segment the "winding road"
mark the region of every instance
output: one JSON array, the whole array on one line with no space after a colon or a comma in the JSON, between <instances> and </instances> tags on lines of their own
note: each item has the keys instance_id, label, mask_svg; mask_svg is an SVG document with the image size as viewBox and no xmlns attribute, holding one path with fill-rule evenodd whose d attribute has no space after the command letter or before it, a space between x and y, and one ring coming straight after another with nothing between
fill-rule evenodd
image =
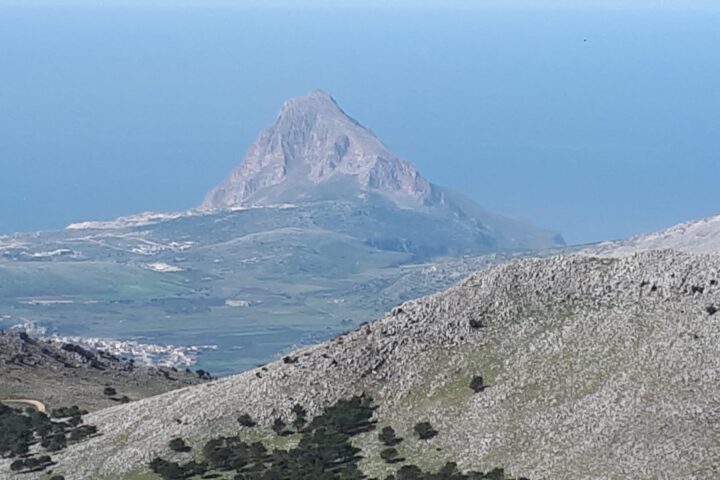
<instances>
[{"instance_id":1,"label":"winding road","mask_svg":"<svg viewBox=\"0 0 720 480\"><path fill-rule=\"evenodd\" d=\"M29 406L33 408L37 411L41 413L46 413L46 406L42 403L38 401L29 399L1 399L0 403L11 405L17 404Z\"/></svg>"}]
</instances>

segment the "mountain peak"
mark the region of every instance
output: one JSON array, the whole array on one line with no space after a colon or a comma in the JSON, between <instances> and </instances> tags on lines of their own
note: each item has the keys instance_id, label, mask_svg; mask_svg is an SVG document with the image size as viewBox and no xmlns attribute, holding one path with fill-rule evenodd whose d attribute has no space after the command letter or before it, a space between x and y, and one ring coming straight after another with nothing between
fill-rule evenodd
<instances>
[{"instance_id":1,"label":"mountain peak","mask_svg":"<svg viewBox=\"0 0 720 480\"><path fill-rule=\"evenodd\" d=\"M290 99L284 102L278 115L278 120L288 116L313 114L340 117L347 116L340 108L334 98L324 91L320 90L314 90L306 95Z\"/></svg>"},{"instance_id":2,"label":"mountain peak","mask_svg":"<svg viewBox=\"0 0 720 480\"><path fill-rule=\"evenodd\" d=\"M484 248L536 248L563 244L561 237L555 233L487 212L470 199L431 183L409 162L395 155L369 130L344 112L329 94L319 89L304 96L288 100L283 105L274 123L263 131L249 149L241 163L215 188L209 192L200 208L204 210L219 210L240 207L288 204L302 205L322 201L379 204L413 212L419 224L427 225L429 220L421 215L429 214L456 225L464 232L470 232ZM402 244L408 239L395 239ZM393 223L384 217L388 225Z\"/></svg>"},{"instance_id":3,"label":"mountain peak","mask_svg":"<svg viewBox=\"0 0 720 480\"><path fill-rule=\"evenodd\" d=\"M317 109L333 108L339 110L337 103L331 95L323 90L316 89L303 96L293 98L285 101L281 110L281 113L290 108L298 108L310 110Z\"/></svg>"},{"instance_id":4,"label":"mountain peak","mask_svg":"<svg viewBox=\"0 0 720 480\"><path fill-rule=\"evenodd\" d=\"M318 200L363 198L369 194L377 194L401 205L425 205L432 196L432 186L410 163L396 156L369 130L345 113L327 92L316 90L304 96L288 100L283 105L273 125L263 131L248 151L240 165L231 172L224 182L209 193L203 204L202 208L230 208L239 206L290 203Z\"/></svg>"}]
</instances>

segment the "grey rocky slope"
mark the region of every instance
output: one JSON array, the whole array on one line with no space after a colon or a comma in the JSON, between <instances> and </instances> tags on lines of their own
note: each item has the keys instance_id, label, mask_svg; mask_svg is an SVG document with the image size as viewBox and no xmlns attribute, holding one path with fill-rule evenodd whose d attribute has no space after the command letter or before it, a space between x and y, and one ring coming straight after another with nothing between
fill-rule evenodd
<instances>
[{"instance_id":1,"label":"grey rocky slope","mask_svg":"<svg viewBox=\"0 0 720 480\"><path fill-rule=\"evenodd\" d=\"M635 252L662 249L673 249L683 251L701 253L720 253L720 216L713 216L701 220L685 222L653 233L638 235L626 240L604 242L585 249L586 253L617 255L630 254Z\"/></svg>"},{"instance_id":2,"label":"grey rocky slope","mask_svg":"<svg viewBox=\"0 0 720 480\"><path fill-rule=\"evenodd\" d=\"M100 351L93 351L71 343L58 342L33 338L24 333L4 332L0 331L0 400L23 399L35 400L45 404L48 409L74 405L91 411L115 405L124 397L134 400L201 383L205 380L194 372L179 371L168 367L152 367L130 362ZM104 393L106 387L113 387L116 393L108 394Z\"/></svg>"},{"instance_id":3,"label":"grey rocky slope","mask_svg":"<svg viewBox=\"0 0 720 480\"><path fill-rule=\"evenodd\" d=\"M329 342L295 351L289 358L246 373L91 414L86 421L98 426L103 435L71 448L59 458L58 471L74 473L68 478L122 478L129 471L141 468L155 454L169 455L165 444L178 434L195 445L211 436L238 432L237 415L245 411L260 421L261 432L279 415L285 416L297 401L313 412L342 397L369 391L381 406L376 413L380 423L401 426L399 434L408 439L401 454L417 465L434 466L452 458L461 458L461 466L486 470L498 465L534 479L682 478L717 479L720 462L720 313L720 258L661 250L619 258L568 256L515 261L479 272L449 290L400 305L383 318ZM366 458L363 465L370 475L383 475L389 467L376 460L379 448L373 434L359 440ZM441 433L430 441L417 443L405 427L421 420L429 420ZM481 373L490 387L477 395L467 387L471 378Z\"/></svg>"},{"instance_id":4,"label":"grey rocky slope","mask_svg":"<svg viewBox=\"0 0 720 480\"><path fill-rule=\"evenodd\" d=\"M331 200L356 201L373 204L378 202L413 211L435 214L452 222L462 222L489 246L496 248L541 248L563 244L562 237L556 233L488 212L467 198L430 182L409 162L395 155L368 129L346 114L326 92L314 91L307 95L286 101L274 124L263 131L240 163L221 184L207 194L201 209L222 209L263 205L294 204Z\"/></svg>"}]
</instances>

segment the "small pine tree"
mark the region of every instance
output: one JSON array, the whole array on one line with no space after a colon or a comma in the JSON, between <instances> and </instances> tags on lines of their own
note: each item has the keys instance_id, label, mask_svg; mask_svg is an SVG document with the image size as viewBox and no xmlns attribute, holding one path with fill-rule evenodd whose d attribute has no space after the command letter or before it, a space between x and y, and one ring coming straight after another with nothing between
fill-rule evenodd
<instances>
[{"instance_id":1,"label":"small pine tree","mask_svg":"<svg viewBox=\"0 0 720 480\"><path fill-rule=\"evenodd\" d=\"M481 320L471 319L469 322L469 326L473 329L477 329L484 328L484 325Z\"/></svg>"},{"instance_id":2,"label":"small pine tree","mask_svg":"<svg viewBox=\"0 0 720 480\"><path fill-rule=\"evenodd\" d=\"M414 430L416 434L420 440L427 440L435 437L438 433L432 426L429 422L421 422L415 425Z\"/></svg>"},{"instance_id":3,"label":"small pine tree","mask_svg":"<svg viewBox=\"0 0 720 480\"><path fill-rule=\"evenodd\" d=\"M57 451L62 450L67 447L67 440L64 434L57 434L51 438L49 444L47 448L48 451L53 452Z\"/></svg>"},{"instance_id":4,"label":"small pine tree","mask_svg":"<svg viewBox=\"0 0 720 480\"><path fill-rule=\"evenodd\" d=\"M73 415L68 421L68 423L74 427L76 427L82 423L83 423L81 416L77 415Z\"/></svg>"},{"instance_id":5,"label":"small pine tree","mask_svg":"<svg viewBox=\"0 0 720 480\"><path fill-rule=\"evenodd\" d=\"M506 478L505 473L503 468L496 468L491 471L487 473L486 472L485 478L489 480L506 480Z\"/></svg>"},{"instance_id":6,"label":"small pine tree","mask_svg":"<svg viewBox=\"0 0 720 480\"><path fill-rule=\"evenodd\" d=\"M295 404L292 410L295 416L295 418L292 424L293 428L298 432L304 427L307 422L307 413L304 407L298 404Z\"/></svg>"},{"instance_id":7,"label":"small pine tree","mask_svg":"<svg viewBox=\"0 0 720 480\"><path fill-rule=\"evenodd\" d=\"M386 426L388 427L384 427L378 435L378 439L386 446L391 447L397 445L402 442L403 439L396 436L396 432L394 430L391 426Z\"/></svg>"},{"instance_id":8,"label":"small pine tree","mask_svg":"<svg viewBox=\"0 0 720 480\"><path fill-rule=\"evenodd\" d=\"M176 452L189 452L191 449L185 442L182 438L178 437L171 439L168 445L170 449Z\"/></svg>"},{"instance_id":9,"label":"small pine tree","mask_svg":"<svg viewBox=\"0 0 720 480\"><path fill-rule=\"evenodd\" d=\"M271 428L277 435L281 436L285 434L286 432L286 423L279 417L275 419Z\"/></svg>"},{"instance_id":10,"label":"small pine tree","mask_svg":"<svg viewBox=\"0 0 720 480\"><path fill-rule=\"evenodd\" d=\"M470 383L470 388L476 393L477 393L481 392L487 388L485 384L484 383L483 377L479 375L473 377Z\"/></svg>"},{"instance_id":11,"label":"small pine tree","mask_svg":"<svg viewBox=\"0 0 720 480\"><path fill-rule=\"evenodd\" d=\"M25 464L24 460L16 460L11 463L10 467L11 471L16 472L18 472L24 469L25 469Z\"/></svg>"},{"instance_id":12,"label":"small pine tree","mask_svg":"<svg viewBox=\"0 0 720 480\"><path fill-rule=\"evenodd\" d=\"M380 456L385 462L390 464L397 463L403 460L400 456L398 452L395 448L390 447L385 449L381 451Z\"/></svg>"},{"instance_id":13,"label":"small pine tree","mask_svg":"<svg viewBox=\"0 0 720 480\"><path fill-rule=\"evenodd\" d=\"M423 478L423 474L422 470L418 467L414 465L405 465L399 469L396 476L397 480L419 480Z\"/></svg>"},{"instance_id":14,"label":"small pine tree","mask_svg":"<svg viewBox=\"0 0 720 480\"><path fill-rule=\"evenodd\" d=\"M241 426L246 427L252 428L252 427L256 426L256 422L252 419L250 415L246 413L242 413L238 418L238 422Z\"/></svg>"},{"instance_id":15,"label":"small pine tree","mask_svg":"<svg viewBox=\"0 0 720 480\"><path fill-rule=\"evenodd\" d=\"M457 464L454 462L447 462L438 472L438 478L453 478L460 474Z\"/></svg>"}]
</instances>

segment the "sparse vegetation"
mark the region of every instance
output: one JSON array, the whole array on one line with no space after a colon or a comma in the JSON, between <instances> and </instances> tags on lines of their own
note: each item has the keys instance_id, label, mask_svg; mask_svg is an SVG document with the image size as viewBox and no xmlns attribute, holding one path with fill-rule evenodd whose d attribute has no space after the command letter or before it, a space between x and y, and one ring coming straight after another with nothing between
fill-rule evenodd
<instances>
[{"instance_id":1,"label":"sparse vegetation","mask_svg":"<svg viewBox=\"0 0 720 480\"><path fill-rule=\"evenodd\" d=\"M359 480L367 478L358 466L363 451L351 443L352 437L373 430L375 426L374 413L375 407L369 396L358 396L347 400L342 400L325 409L323 413L305 424L299 441L295 447L270 451L261 442L249 443L238 437L220 437L207 441L202 450L202 461L193 461L183 464L156 458L150 462L150 468L164 479L169 480L187 479L201 474L203 478L228 478L223 472L235 472L234 480ZM501 469L485 474L480 472L460 473L455 463L449 463L436 473L428 473L413 465L402 465L394 476L388 476L387 480L411 479L426 480L474 480L487 479L506 480L504 474L497 476ZM405 461L394 447L388 447L379 452L381 459L388 464L394 465ZM401 442L391 427L385 427L379 436L390 444ZM285 430L285 422L277 418L272 430L279 435ZM303 419L306 413L302 406L296 405L291 411Z\"/></svg>"},{"instance_id":2,"label":"sparse vegetation","mask_svg":"<svg viewBox=\"0 0 720 480\"><path fill-rule=\"evenodd\" d=\"M350 444L362 450L359 468L374 478L396 477L400 468L414 463L420 471L437 477L444 462L454 460L468 469L499 465L520 473L524 467L550 478L571 478L574 471L602 477L637 478L660 471L639 466L661 465L670 477L682 478L682 471L693 471L687 456L705 468L711 443L704 429L687 429L670 438L662 425L683 426L676 415L708 414L707 395L715 387L696 371L714 371L717 366L717 314L709 318L704 310L708 304L719 305L720 292L710 288L704 295L688 295L683 282L692 268L687 284L701 284L704 277L719 270L714 257L698 263L693 258L658 253L606 263L601 259L576 258L526 262L478 274L451 292L410 304L400 319L386 318L370 326L371 336L362 331L348 333L342 340L296 351L301 365L271 364L260 381L251 373L178 394L169 413L165 399L151 399L109 412L107 425L122 427L122 433L93 441L104 450L95 458L89 449L73 448L61 461L77 463L79 471L108 473L108 464L124 468L123 459L137 459L113 449L126 433L136 439L138 452L156 452L179 433L198 442L209 435L236 435L248 444L261 439L271 454L296 449L311 431L318 405L332 405L338 396L365 386L384 406L370 418L381 422L376 431L352 437ZM619 467L615 440L601 435L581 436L598 427L623 430L623 440L634 444L652 434L658 448L636 450L633 459ZM387 446L378 440L379 429L388 425L406 440L395 448L406 461L388 465L380 454ZM493 305L485 317L492 327L470 335L467 320L486 304ZM143 436L149 427L126 419L135 410L164 420L151 425L159 431ZM292 427L294 402L301 402L308 411L306 425L297 433ZM433 440L419 440L412 426L428 420L439 434ZM284 419L294 434L278 439L269 428L276 416ZM648 285L639 304L637 285L646 276L663 294L650 295ZM251 431L236 423L241 412L248 412L260 425ZM209 465L207 475L254 477L249 471L220 471ZM608 409L606 403L620 393L638 401ZM478 373L490 387L474 396L470 383ZM556 451L566 464L547 451L572 440L575 447ZM681 390L687 378L698 380L692 391ZM193 458L199 462L207 461L198 443ZM658 447L674 447L679 454L668 457ZM385 359L377 373L362 374ZM627 422L631 413L642 425ZM680 354L694 362L677 362ZM572 407L572 420L562 416ZM659 343L671 345L672 349L656 348ZM178 455L165 460L183 463ZM598 398L597 392L607 392L612 396ZM489 476L501 478L498 470Z\"/></svg>"},{"instance_id":3,"label":"sparse vegetation","mask_svg":"<svg viewBox=\"0 0 720 480\"><path fill-rule=\"evenodd\" d=\"M66 413L71 415L67 421L53 420L45 414L31 409L22 410L16 409L0 404L0 457L7 458L18 458L10 464L10 469L15 472L31 472L42 471L54 463L49 455L28 456L31 447L38 445L40 451L33 449L34 453L41 453L42 449L48 452L55 452L66 448L69 443L77 443L92 435L97 434L97 429L93 426L79 424L83 422L80 416L84 412L75 407L55 409L56 417L67 418Z\"/></svg>"},{"instance_id":4,"label":"sparse vegetation","mask_svg":"<svg viewBox=\"0 0 720 480\"><path fill-rule=\"evenodd\" d=\"M43 455L38 457L30 457L16 460L11 464L10 469L14 472L25 473L41 471L46 469L54 463L49 455Z\"/></svg>"}]
</instances>

